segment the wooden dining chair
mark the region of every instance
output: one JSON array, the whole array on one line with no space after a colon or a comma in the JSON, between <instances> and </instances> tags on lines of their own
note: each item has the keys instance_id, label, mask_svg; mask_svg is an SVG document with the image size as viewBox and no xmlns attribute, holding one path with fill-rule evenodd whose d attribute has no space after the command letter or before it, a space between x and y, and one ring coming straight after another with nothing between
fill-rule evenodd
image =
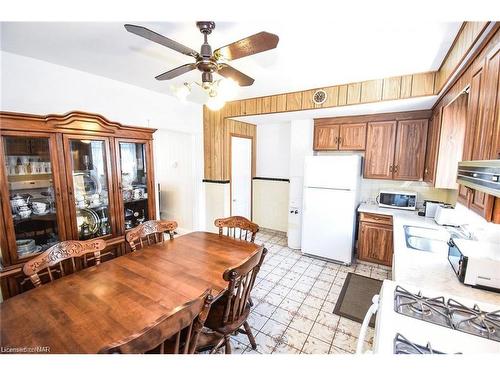
<instances>
[{"instance_id":1,"label":"wooden dining chair","mask_svg":"<svg viewBox=\"0 0 500 375\"><path fill-rule=\"evenodd\" d=\"M101 349L98 353L105 354L110 354L114 353L121 354L152 354L156 353L161 354L194 354L197 346L199 336L209 311L212 300L211 291L209 288L199 297L187 303L178 309L174 313L162 317L156 321L150 326L135 334L111 345Z\"/></svg>"},{"instance_id":2,"label":"wooden dining chair","mask_svg":"<svg viewBox=\"0 0 500 375\"><path fill-rule=\"evenodd\" d=\"M177 222L173 221L151 220L143 223L131 230L126 235L126 240L133 252L143 248L144 246L162 242L164 241L164 234L166 231L169 235L170 239L174 239L174 231L178 226Z\"/></svg>"},{"instance_id":3,"label":"wooden dining chair","mask_svg":"<svg viewBox=\"0 0 500 375\"><path fill-rule=\"evenodd\" d=\"M240 216L231 216L231 217L216 219L214 223L219 229L219 235L224 235L243 240L248 241L253 243L256 235L259 230L259 226L244 217Z\"/></svg>"},{"instance_id":4,"label":"wooden dining chair","mask_svg":"<svg viewBox=\"0 0 500 375\"><path fill-rule=\"evenodd\" d=\"M210 353L215 353L224 345L226 354L231 354L230 336L236 332L245 334L248 336L251 346L255 350L257 346L251 329L247 321L250 311L249 297L257 275L264 260L267 250L261 246L259 251L240 265L225 271L223 275L224 280L229 282L228 288L224 295L213 303L204 326L213 331L214 335L209 332L204 332L198 350L203 351L210 350Z\"/></svg>"},{"instance_id":5,"label":"wooden dining chair","mask_svg":"<svg viewBox=\"0 0 500 375\"><path fill-rule=\"evenodd\" d=\"M24 274L30 278L35 287L40 287L42 283L41 277L47 275L49 280L52 281L56 278L62 277L66 274L76 272L78 269L75 259L80 257L83 262L83 268L87 267L91 262L95 265L99 265L101 260L101 251L106 248L106 240L98 239L83 241L66 241L60 242L45 251L36 257L26 262L23 267ZM88 257L89 253L92 256Z\"/></svg>"}]
</instances>

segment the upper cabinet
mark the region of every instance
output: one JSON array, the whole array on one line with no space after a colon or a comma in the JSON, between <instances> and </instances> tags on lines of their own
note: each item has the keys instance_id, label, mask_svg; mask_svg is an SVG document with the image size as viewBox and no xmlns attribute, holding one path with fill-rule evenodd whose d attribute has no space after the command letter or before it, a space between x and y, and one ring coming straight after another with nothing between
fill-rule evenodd
<instances>
[{"instance_id":1,"label":"upper cabinet","mask_svg":"<svg viewBox=\"0 0 500 375\"><path fill-rule=\"evenodd\" d=\"M384 121L382 122L372 122L368 123L367 136L367 141L364 166L364 178L383 179L392 179L393 173L393 166L397 121Z\"/></svg>"},{"instance_id":2,"label":"upper cabinet","mask_svg":"<svg viewBox=\"0 0 500 375\"><path fill-rule=\"evenodd\" d=\"M418 181L423 179L428 120L426 119L373 122L368 123L366 150L365 156L364 173L364 178L383 179L391 179L409 181Z\"/></svg>"},{"instance_id":3,"label":"upper cabinet","mask_svg":"<svg viewBox=\"0 0 500 375\"><path fill-rule=\"evenodd\" d=\"M74 112L60 116L35 116L20 114L0 113L0 118L2 125L0 141L1 181L7 181L0 186L0 201L3 219L0 236L2 266L19 265L58 242L65 240L83 240L102 237L109 245L104 257L120 255L124 250L124 235L126 230L156 216L152 151L152 129L126 126L111 122L98 115ZM16 294L21 290L9 282L1 286L4 297ZM6 285L13 289L4 290Z\"/></svg>"},{"instance_id":4,"label":"upper cabinet","mask_svg":"<svg viewBox=\"0 0 500 375\"><path fill-rule=\"evenodd\" d=\"M427 118L422 120L404 120L398 122L397 133L396 146L394 158L393 176L394 180L415 181L423 180L423 175L425 156L428 122Z\"/></svg>"},{"instance_id":5,"label":"upper cabinet","mask_svg":"<svg viewBox=\"0 0 500 375\"><path fill-rule=\"evenodd\" d=\"M338 150L339 125L331 125L328 124L324 125L315 125L314 130L314 142L313 146L315 151L323 151Z\"/></svg>"},{"instance_id":6,"label":"upper cabinet","mask_svg":"<svg viewBox=\"0 0 500 375\"><path fill-rule=\"evenodd\" d=\"M364 150L366 146L366 135L367 123L354 123L352 124L343 124L340 126L339 137L339 150Z\"/></svg>"},{"instance_id":7,"label":"upper cabinet","mask_svg":"<svg viewBox=\"0 0 500 375\"><path fill-rule=\"evenodd\" d=\"M315 119L313 147L315 151L365 151L365 156L363 177L369 179L389 179L409 181L422 181L424 173L425 155L428 133L428 119L431 113L430 111L414 111L407 112L379 114L347 117Z\"/></svg>"},{"instance_id":8,"label":"upper cabinet","mask_svg":"<svg viewBox=\"0 0 500 375\"><path fill-rule=\"evenodd\" d=\"M423 180L431 184L435 184L435 178L437 162L438 150L438 144L440 135L441 123L441 110L437 110L433 112L431 119L429 123L427 135L427 141L426 154L424 168L424 175Z\"/></svg>"},{"instance_id":9,"label":"upper cabinet","mask_svg":"<svg viewBox=\"0 0 500 375\"><path fill-rule=\"evenodd\" d=\"M333 124L320 119L315 121L313 149L317 151L349 151L364 150L366 142L366 122L361 123Z\"/></svg>"}]
</instances>

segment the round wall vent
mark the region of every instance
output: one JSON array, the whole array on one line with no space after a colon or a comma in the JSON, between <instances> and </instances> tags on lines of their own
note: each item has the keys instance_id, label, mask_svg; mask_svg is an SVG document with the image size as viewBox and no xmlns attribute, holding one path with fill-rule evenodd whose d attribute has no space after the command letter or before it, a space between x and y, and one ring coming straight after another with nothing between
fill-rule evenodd
<instances>
[{"instance_id":1,"label":"round wall vent","mask_svg":"<svg viewBox=\"0 0 500 375\"><path fill-rule=\"evenodd\" d=\"M327 97L327 95L325 91L323 90L318 90L314 92L313 97L313 102L316 104L322 104L326 101Z\"/></svg>"}]
</instances>

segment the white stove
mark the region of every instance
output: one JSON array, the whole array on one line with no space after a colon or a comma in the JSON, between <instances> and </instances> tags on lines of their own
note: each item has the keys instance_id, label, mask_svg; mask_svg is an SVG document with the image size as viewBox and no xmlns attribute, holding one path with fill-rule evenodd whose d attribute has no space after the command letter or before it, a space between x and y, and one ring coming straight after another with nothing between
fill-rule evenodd
<instances>
[{"instance_id":1,"label":"white stove","mask_svg":"<svg viewBox=\"0 0 500 375\"><path fill-rule=\"evenodd\" d=\"M374 298L374 304L368 313L362 328L357 352L361 354L365 330L372 313L376 311L376 322L373 351L378 354L411 353L451 353L476 354L493 353L500 354L500 306L470 300L427 289L421 290L416 287L385 280L378 298Z\"/></svg>"}]
</instances>

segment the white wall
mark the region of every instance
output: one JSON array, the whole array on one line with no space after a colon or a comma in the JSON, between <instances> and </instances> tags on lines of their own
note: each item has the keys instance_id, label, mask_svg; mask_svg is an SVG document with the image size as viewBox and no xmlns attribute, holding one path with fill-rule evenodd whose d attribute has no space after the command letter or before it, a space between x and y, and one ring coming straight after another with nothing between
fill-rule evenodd
<instances>
[{"instance_id":1,"label":"white wall","mask_svg":"<svg viewBox=\"0 0 500 375\"><path fill-rule=\"evenodd\" d=\"M207 182L203 183L206 206L205 220L203 229L212 232L217 232L218 230L214 225L215 218L216 219L230 216L230 183L216 183Z\"/></svg>"},{"instance_id":2,"label":"white wall","mask_svg":"<svg viewBox=\"0 0 500 375\"><path fill-rule=\"evenodd\" d=\"M0 110L44 115L49 114L60 114L75 110L101 114L110 120L130 125L150 127L161 129L154 136L155 161L156 177L166 189L161 194L170 199L163 199L164 205L159 209L169 217L178 219L182 228L189 230L200 228L199 207L203 199L201 185L203 164L198 160L203 160L202 149L202 107L191 103L181 103L172 97L117 81L35 59L1 51L0 56L0 72L1 76L0 97ZM174 161L178 162L178 168L171 167Z\"/></svg>"},{"instance_id":3,"label":"white wall","mask_svg":"<svg viewBox=\"0 0 500 375\"><path fill-rule=\"evenodd\" d=\"M375 199L381 190L406 191L417 192L417 205L423 205L423 200L434 200L441 201L453 204L456 202L456 196L457 190L445 189L437 189L424 182L421 182L382 180L362 179L361 183L360 200L363 202L376 203Z\"/></svg>"},{"instance_id":4,"label":"white wall","mask_svg":"<svg viewBox=\"0 0 500 375\"><path fill-rule=\"evenodd\" d=\"M256 176L260 177L279 178L288 178L289 174L290 148L290 123L275 123L273 124L262 124L257 126L256 137Z\"/></svg>"},{"instance_id":5,"label":"white wall","mask_svg":"<svg viewBox=\"0 0 500 375\"><path fill-rule=\"evenodd\" d=\"M290 149L290 123L277 123L261 124L257 126L256 133L256 177L288 179L289 173ZM288 199L289 185L288 181L280 181L258 180L253 180L253 193L252 220L260 226L264 228L282 231L287 231L288 214Z\"/></svg>"}]
</instances>

